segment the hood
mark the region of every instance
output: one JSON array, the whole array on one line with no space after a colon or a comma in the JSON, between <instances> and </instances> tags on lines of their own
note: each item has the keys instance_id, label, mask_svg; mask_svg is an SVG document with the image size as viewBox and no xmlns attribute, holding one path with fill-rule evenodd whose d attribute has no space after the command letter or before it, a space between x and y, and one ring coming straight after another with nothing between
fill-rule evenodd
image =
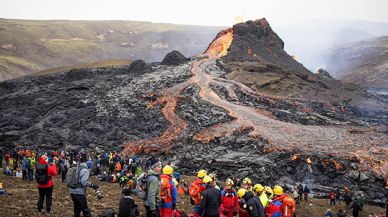
<instances>
[{"instance_id":1,"label":"hood","mask_svg":"<svg viewBox=\"0 0 388 217\"><path fill-rule=\"evenodd\" d=\"M245 198L246 196L246 201L247 201L251 198L255 196L253 192L251 191L249 191L247 192Z\"/></svg>"},{"instance_id":2,"label":"hood","mask_svg":"<svg viewBox=\"0 0 388 217\"><path fill-rule=\"evenodd\" d=\"M40 157L39 159L39 163L42 164L48 164L45 160L44 158Z\"/></svg>"},{"instance_id":3,"label":"hood","mask_svg":"<svg viewBox=\"0 0 388 217\"><path fill-rule=\"evenodd\" d=\"M152 169L151 169L148 171L148 175L160 176L160 174L154 170Z\"/></svg>"},{"instance_id":4,"label":"hood","mask_svg":"<svg viewBox=\"0 0 388 217\"><path fill-rule=\"evenodd\" d=\"M170 180L172 180L172 177L171 176L166 174L163 174L159 176L162 178L166 178Z\"/></svg>"},{"instance_id":5,"label":"hood","mask_svg":"<svg viewBox=\"0 0 388 217\"><path fill-rule=\"evenodd\" d=\"M203 183L201 179L198 178L195 180L195 184L200 185L204 184Z\"/></svg>"},{"instance_id":6,"label":"hood","mask_svg":"<svg viewBox=\"0 0 388 217\"><path fill-rule=\"evenodd\" d=\"M84 168L87 169L88 168L86 163L80 163L79 166L80 168Z\"/></svg>"},{"instance_id":7,"label":"hood","mask_svg":"<svg viewBox=\"0 0 388 217\"><path fill-rule=\"evenodd\" d=\"M275 196L274 194L274 199L272 200L277 201L282 201L286 196L283 192L283 194L279 196Z\"/></svg>"}]
</instances>

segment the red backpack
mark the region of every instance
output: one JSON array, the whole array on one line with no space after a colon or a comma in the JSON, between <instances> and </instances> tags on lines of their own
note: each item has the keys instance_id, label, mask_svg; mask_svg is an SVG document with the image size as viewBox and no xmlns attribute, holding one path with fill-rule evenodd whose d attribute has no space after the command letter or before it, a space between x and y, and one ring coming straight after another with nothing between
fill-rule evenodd
<instances>
[{"instance_id":1,"label":"red backpack","mask_svg":"<svg viewBox=\"0 0 388 217\"><path fill-rule=\"evenodd\" d=\"M190 185L189 189L189 193L191 197L194 202L195 206L196 205L200 204L201 200L201 195L200 188L201 190L201 185L197 184L194 182L193 181Z\"/></svg>"},{"instance_id":2,"label":"red backpack","mask_svg":"<svg viewBox=\"0 0 388 217\"><path fill-rule=\"evenodd\" d=\"M160 199L161 199L166 202L170 202L168 201L172 198L171 191L172 191L171 188L170 179L166 178L161 178L161 188Z\"/></svg>"}]
</instances>

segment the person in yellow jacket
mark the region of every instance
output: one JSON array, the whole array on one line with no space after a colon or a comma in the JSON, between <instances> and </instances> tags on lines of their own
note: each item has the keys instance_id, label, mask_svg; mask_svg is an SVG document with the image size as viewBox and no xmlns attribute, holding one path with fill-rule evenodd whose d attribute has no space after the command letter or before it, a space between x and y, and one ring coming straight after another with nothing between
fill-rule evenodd
<instances>
[{"instance_id":1,"label":"person in yellow jacket","mask_svg":"<svg viewBox=\"0 0 388 217\"><path fill-rule=\"evenodd\" d=\"M269 204L269 200L267 196L264 192L264 187L260 184L255 184L253 188L253 192L259 197L261 202L263 206L263 208L267 207Z\"/></svg>"}]
</instances>

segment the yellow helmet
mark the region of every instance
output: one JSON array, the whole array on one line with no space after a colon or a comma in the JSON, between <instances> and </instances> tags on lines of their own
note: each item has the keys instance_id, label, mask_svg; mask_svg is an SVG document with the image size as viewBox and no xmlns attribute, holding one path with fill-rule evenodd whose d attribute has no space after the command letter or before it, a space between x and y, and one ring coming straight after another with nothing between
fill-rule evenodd
<instances>
[{"instance_id":1,"label":"yellow helmet","mask_svg":"<svg viewBox=\"0 0 388 217\"><path fill-rule=\"evenodd\" d=\"M233 180L231 179L227 179L226 182L226 186L233 186L234 184Z\"/></svg>"},{"instance_id":2,"label":"yellow helmet","mask_svg":"<svg viewBox=\"0 0 388 217\"><path fill-rule=\"evenodd\" d=\"M204 184L211 182L213 182L212 178L209 176L205 176L202 181Z\"/></svg>"},{"instance_id":3,"label":"yellow helmet","mask_svg":"<svg viewBox=\"0 0 388 217\"><path fill-rule=\"evenodd\" d=\"M272 193L272 189L268 186L267 186L263 189L268 193Z\"/></svg>"},{"instance_id":4,"label":"yellow helmet","mask_svg":"<svg viewBox=\"0 0 388 217\"><path fill-rule=\"evenodd\" d=\"M163 168L163 174L166 174L171 175L173 172L173 168L171 166L167 165Z\"/></svg>"},{"instance_id":5,"label":"yellow helmet","mask_svg":"<svg viewBox=\"0 0 388 217\"><path fill-rule=\"evenodd\" d=\"M283 194L283 190L281 186L274 186L274 194L279 196Z\"/></svg>"},{"instance_id":6,"label":"yellow helmet","mask_svg":"<svg viewBox=\"0 0 388 217\"><path fill-rule=\"evenodd\" d=\"M201 178L207 175L207 174L206 170L200 170L197 175L200 179Z\"/></svg>"},{"instance_id":7,"label":"yellow helmet","mask_svg":"<svg viewBox=\"0 0 388 217\"><path fill-rule=\"evenodd\" d=\"M247 191L246 189L241 188L240 190L239 188L237 195L238 193L238 197L242 198L244 195L245 197L245 195Z\"/></svg>"},{"instance_id":8,"label":"yellow helmet","mask_svg":"<svg viewBox=\"0 0 388 217\"><path fill-rule=\"evenodd\" d=\"M259 193L257 192L262 192L264 189L264 187L260 184L255 184L253 188L254 192Z\"/></svg>"},{"instance_id":9,"label":"yellow helmet","mask_svg":"<svg viewBox=\"0 0 388 217\"><path fill-rule=\"evenodd\" d=\"M217 175L213 173L210 173L209 176L210 177L214 180L215 180Z\"/></svg>"},{"instance_id":10,"label":"yellow helmet","mask_svg":"<svg viewBox=\"0 0 388 217\"><path fill-rule=\"evenodd\" d=\"M244 178L242 182L242 184L251 184L251 180L248 178Z\"/></svg>"}]
</instances>

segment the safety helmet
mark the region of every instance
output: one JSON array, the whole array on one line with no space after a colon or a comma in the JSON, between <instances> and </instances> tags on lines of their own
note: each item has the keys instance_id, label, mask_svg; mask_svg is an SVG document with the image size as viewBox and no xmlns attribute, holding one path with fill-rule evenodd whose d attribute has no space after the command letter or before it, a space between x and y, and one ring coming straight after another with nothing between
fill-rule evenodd
<instances>
[{"instance_id":1,"label":"safety helmet","mask_svg":"<svg viewBox=\"0 0 388 217\"><path fill-rule=\"evenodd\" d=\"M272 191L271 187L267 186L264 188L265 192L270 193L272 193Z\"/></svg>"},{"instance_id":2,"label":"safety helmet","mask_svg":"<svg viewBox=\"0 0 388 217\"><path fill-rule=\"evenodd\" d=\"M278 185L274 186L274 190L273 188L274 194L279 196L283 194L283 188L280 186L279 187Z\"/></svg>"},{"instance_id":3,"label":"safety helmet","mask_svg":"<svg viewBox=\"0 0 388 217\"><path fill-rule=\"evenodd\" d=\"M120 173L117 173L117 176L120 176Z\"/></svg>"},{"instance_id":4,"label":"safety helmet","mask_svg":"<svg viewBox=\"0 0 388 217\"><path fill-rule=\"evenodd\" d=\"M205 176L202 181L204 184L208 183L213 181L211 177L209 176Z\"/></svg>"},{"instance_id":5,"label":"safety helmet","mask_svg":"<svg viewBox=\"0 0 388 217\"><path fill-rule=\"evenodd\" d=\"M173 172L173 168L171 166L167 165L163 168L163 174L171 175Z\"/></svg>"},{"instance_id":6,"label":"safety helmet","mask_svg":"<svg viewBox=\"0 0 388 217\"><path fill-rule=\"evenodd\" d=\"M233 180L229 178L229 179L226 180L226 186L233 186L234 184Z\"/></svg>"},{"instance_id":7,"label":"safety helmet","mask_svg":"<svg viewBox=\"0 0 388 217\"><path fill-rule=\"evenodd\" d=\"M214 180L215 180L217 175L214 173L210 173L209 176L210 177Z\"/></svg>"},{"instance_id":8,"label":"safety helmet","mask_svg":"<svg viewBox=\"0 0 388 217\"><path fill-rule=\"evenodd\" d=\"M242 188L240 189L239 189L237 193L238 195L238 197L243 198L241 197L245 196L247 190Z\"/></svg>"},{"instance_id":9,"label":"safety helmet","mask_svg":"<svg viewBox=\"0 0 388 217\"><path fill-rule=\"evenodd\" d=\"M244 178L242 182L242 184L251 184L251 180L247 177L248 178Z\"/></svg>"},{"instance_id":10,"label":"safety helmet","mask_svg":"<svg viewBox=\"0 0 388 217\"><path fill-rule=\"evenodd\" d=\"M197 175L199 178L202 178L207 175L207 174L206 170L200 170Z\"/></svg>"},{"instance_id":11,"label":"safety helmet","mask_svg":"<svg viewBox=\"0 0 388 217\"><path fill-rule=\"evenodd\" d=\"M258 193L263 191L264 189L264 187L260 184L255 184L253 188L254 192Z\"/></svg>"}]
</instances>

